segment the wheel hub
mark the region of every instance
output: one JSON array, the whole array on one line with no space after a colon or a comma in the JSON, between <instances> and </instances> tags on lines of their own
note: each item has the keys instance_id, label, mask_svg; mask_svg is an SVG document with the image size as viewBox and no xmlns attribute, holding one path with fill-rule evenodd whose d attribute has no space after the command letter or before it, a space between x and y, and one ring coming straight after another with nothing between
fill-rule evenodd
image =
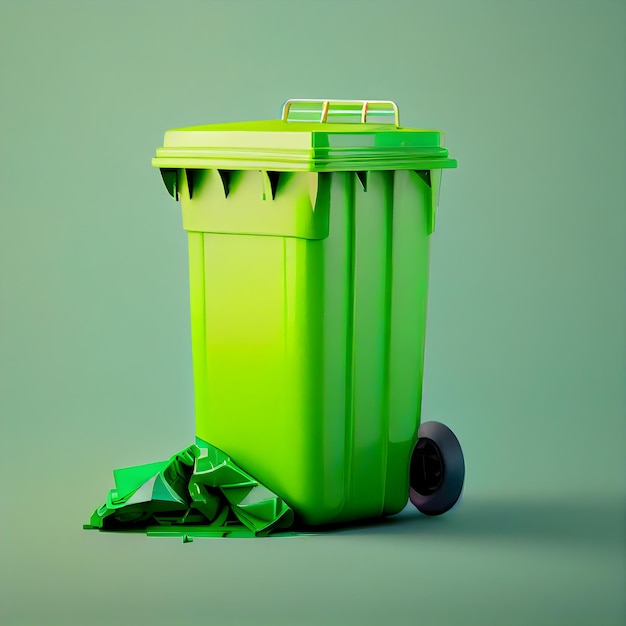
<instances>
[{"instance_id":1,"label":"wheel hub","mask_svg":"<svg viewBox=\"0 0 626 626\"><path fill-rule=\"evenodd\" d=\"M413 489L423 496L432 495L440 486L442 482L444 473L444 465L442 456L438 447L431 439L425 438L419 438L412 455L410 469L410 483Z\"/></svg>"}]
</instances>

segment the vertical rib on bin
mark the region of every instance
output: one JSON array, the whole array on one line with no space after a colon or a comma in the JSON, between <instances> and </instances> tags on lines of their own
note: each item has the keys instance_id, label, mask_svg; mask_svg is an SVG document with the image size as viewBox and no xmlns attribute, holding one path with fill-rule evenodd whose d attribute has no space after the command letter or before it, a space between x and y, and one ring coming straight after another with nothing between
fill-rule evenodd
<instances>
[{"instance_id":1,"label":"vertical rib on bin","mask_svg":"<svg viewBox=\"0 0 626 626\"><path fill-rule=\"evenodd\" d=\"M408 491L408 468L411 452L417 438L420 416L427 298L428 294L429 239L428 232L431 196L430 188L424 180L412 171L396 171L395 177L392 263L393 267L391 290L391 314L389 340L389 425L384 514L392 514L401 510L406 504Z\"/></svg>"},{"instance_id":2,"label":"vertical rib on bin","mask_svg":"<svg viewBox=\"0 0 626 626\"><path fill-rule=\"evenodd\" d=\"M358 517L379 516L383 509L388 433L388 344L389 310L390 242L389 236L393 214L393 171L372 171L367 173L367 190L360 184L354 185L354 279L353 290L354 312L352 385L354 402L352 440L353 444L352 469L349 491L351 515Z\"/></svg>"},{"instance_id":3,"label":"vertical rib on bin","mask_svg":"<svg viewBox=\"0 0 626 626\"><path fill-rule=\"evenodd\" d=\"M347 501L352 459L352 409L353 281L353 196L354 176L348 172L335 172L320 175L320 182L329 187L329 197L320 201L329 203L330 220L329 237L315 244L321 246L323 263L323 310L321 314L322 342L322 361L320 373L321 383L319 393L322 399L322 408L318 423L322 436L319 461L319 470L321 492L315 506L307 511L308 522L317 523L336 521L342 517Z\"/></svg>"}]
</instances>

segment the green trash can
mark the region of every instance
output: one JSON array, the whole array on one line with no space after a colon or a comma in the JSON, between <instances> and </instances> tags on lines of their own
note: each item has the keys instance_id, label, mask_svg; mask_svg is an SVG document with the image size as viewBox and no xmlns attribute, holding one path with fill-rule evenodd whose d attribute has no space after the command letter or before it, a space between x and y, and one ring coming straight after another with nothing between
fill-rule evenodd
<instances>
[{"instance_id":1,"label":"green trash can","mask_svg":"<svg viewBox=\"0 0 626 626\"><path fill-rule=\"evenodd\" d=\"M405 508L409 496L422 512L438 515L451 507L460 497L464 473L462 451L451 431L437 422L428 422L418 444L429 266L429 236L433 233L442 169L457 167L442 144L441 132L400 127L397 105L383 101L288 100L279 120L208 125L169 130L153 161L171 195L181 202L183 227L188 231L192 342L197 446L213 445L229 455L236 464L290 504L299 523L314 526L393 514Z\"/></svg>"}]
</instances>

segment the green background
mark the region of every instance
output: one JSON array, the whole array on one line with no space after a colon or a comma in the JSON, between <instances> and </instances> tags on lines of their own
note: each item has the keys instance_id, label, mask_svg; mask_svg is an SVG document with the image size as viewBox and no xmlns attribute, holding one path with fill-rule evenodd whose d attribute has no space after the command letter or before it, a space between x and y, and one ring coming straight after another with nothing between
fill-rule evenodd
<instances>
[{"instance_id":1,"label":"green background","mask_svg":"<svg viewBox=\"0 0 626 626\"><path fill-rule=\"evenodd\" d=\"M3 625L198 624L475 624L618 625L625 621L625 234L625 3L620 1L468 2L397 1L61 2L0 1L0 447L1 512L0 621ZM449 516L430 520L410 508L388 523L293 539L180 541L82 531L81 527L112 485L112 468L160 460L194 441L186 244L179 206L169 197L150 161L167 128L204 123L274 118L289 97L392 99L399 104L402 125L443 129L460 169L444 173L437 229L433 239L423 418L443 420L455 430L464 447L468 474L463 503Z\"/></svg>"}]
</instances>

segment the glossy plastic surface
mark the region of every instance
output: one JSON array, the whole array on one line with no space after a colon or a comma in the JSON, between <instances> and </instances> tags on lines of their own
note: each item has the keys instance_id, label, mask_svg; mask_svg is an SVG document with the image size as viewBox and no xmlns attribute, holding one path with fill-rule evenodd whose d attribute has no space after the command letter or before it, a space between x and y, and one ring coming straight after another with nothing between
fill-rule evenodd
<instances>
[{"instance_id":1,"label":"glossy plastic surface","mask_svg":"<svg viewBox=\"0 0 626 626\"><path fill-rule=\"evenodd\" d=\"M165 144L172 148L178 142L177 160L161 152L155 161L171 194L182 201L183 225L189 232L192 342L197 445L208 442L226 452L234 462L292 506L299 522L316 525L394 514L406 505L409 492L409 464L419 425L428 282L429 235L433 230L442 167L457 166L439 146L439 133L398 129L387 124L278 121L185 129L168 133ZM300 160L320 132L337 150L327 150L328 161L320 167L319 152ZM229 170L223 156L207 157L209 151L226 146L230 152L240 150L237 169ZM267 151L290 150L279 171L268 168ZM297 126L298 132L284 132L284 125ZM305 168L329 171L295 171L306 161ZM194 141L198 152L192 157L189 147ZM411 156L398 160L403 149Z\"/></svg>"},{"instance_id":2,"label":"glossy plastic surface","mask_svg":"<svg viewBox=\"0 0 626 626\"><path fill-rule=\"evenodd\" d=\"M192 328L196 408L197 437L228 452L235 462L286 500L305 523L316 524L394 513L405 506L408 496L408 462L416 439L419 417L427 291L431 187L415 172L369 172L366 192L356 174L338 172L327 175L327 189L315 211L329 216L329 235L322 239L189 232ZM183 211L189 199L182 193Z\"/></svg>"},{"instance_id":3,"label":"glossy plastic surface","mask_svg":"<svg viewBox=\"0 0 626 626\"><path fill-rule=\"evenodd\" d=\"M220 169L231 170L254 169L277 171L345 171L407 169L425 170L457 167L456 161L448 157L448 151L443 145L443 134L439 131L400 127L396 104L390 103L391 110L376 101L311 101L288 101L283 110L283 119L207 125L173 129L166 133L163 146L157 150L153 165L162 169Z\"/></svg>"}]
</instances>

